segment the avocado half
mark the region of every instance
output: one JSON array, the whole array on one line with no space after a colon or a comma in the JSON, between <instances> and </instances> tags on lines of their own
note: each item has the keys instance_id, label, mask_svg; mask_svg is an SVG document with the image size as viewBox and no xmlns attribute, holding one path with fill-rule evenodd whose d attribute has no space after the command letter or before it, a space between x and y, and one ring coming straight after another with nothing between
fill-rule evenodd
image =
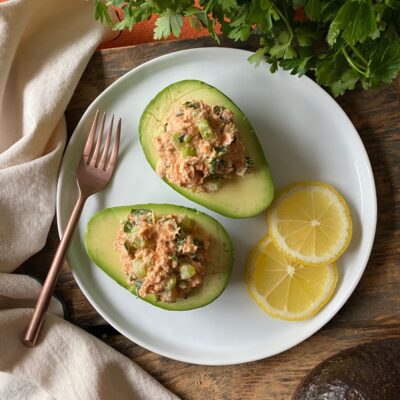
<instances>
[{"instance_id":1,"label":"avocado half","mask_svg":"<svg viewBox=\"0 0 400 400\"><path fill-rule=\"evenodd\" d=\"M233 262L233 248L229 235L220 223L211 217L194 209L168 204L141 204L136 205L108 208L98 212L91 218L86 227L84 242L87 253L94 263L114 280L133 294L137 296L136 286L127 284L127 279L121 268L120 255L114 248L114 242L118 235L123 220L127 217L132 208L138 208L152 210L156 216L171 214L185 216L193 220L205 231L211 236L210 260L206 265L206 277L202 285L196 289L185 299L179 300L174 303L168 303L157 300L153 294L141 299L151 304L164 309L180 311L189 310L205 306L215 300L224 290L229 280Z\"/></svg>"},{"instance_id":2,"label":"avocado half","mask_svg":"<svg viewBox=\"0 0 400 400\"><path fill-rule=\"evenodd\" d=\"M316 366L301 382L293 395L292 400L317 400L321 399L340 400L398 400L400 396L400 338L388 338L367 343L339 352Z\"/></svg>"},{"instance_id":3,"label":"avocado half","mask_svg":"<svg viewBox=\"0 0 400 400\"><path fill-rule=\"evenodd\" d=\"M226 180L221 188L215 192L195 192L171 183L167 179L163 180L179 193L193 201L225 216L233 218L245 218L254 216L266 209L273 199L274 186L270 171L261 146L249 121L242 111L226 96L216 88L201 81L195 80L183 80L170 85L157 94L153 100L148 104L141 117L139 127L140 142L145 155L151 167L155 170L159 157L154 138L161 130L172 108L178 103L180 104L190 100L198 100L210 105L222 105L235 113L234 122L240 132L240 136L245 145L247 153L254 160L254 167L252 171L244 176Z\"/></svg>"}]
</instances>

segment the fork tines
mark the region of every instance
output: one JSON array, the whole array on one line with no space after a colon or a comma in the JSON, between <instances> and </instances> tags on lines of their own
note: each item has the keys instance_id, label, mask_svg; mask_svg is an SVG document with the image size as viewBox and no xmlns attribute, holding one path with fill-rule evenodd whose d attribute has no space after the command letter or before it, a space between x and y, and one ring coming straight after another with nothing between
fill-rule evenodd
<instances>
[{"instance_id":1,"label":"fork tines","mask_svg":"<svg viewBox=\"0 0 400 400\"><path fill-rule=\"evenodd\" d=\"M114 143L111 154L107 163L108 154L113 131L114 115L112 115L109 126L109 129L106 138L105 145L100 157L100 153L106 117L105 111L102 116L99 130L95 146L94 145L98 122L99 114L99 110L97 110L83 151L83 159L86 164L104 171L114 168L117 160L120 139L121 125L121 117L118 121Z\"/></svg>"}]
</instances>

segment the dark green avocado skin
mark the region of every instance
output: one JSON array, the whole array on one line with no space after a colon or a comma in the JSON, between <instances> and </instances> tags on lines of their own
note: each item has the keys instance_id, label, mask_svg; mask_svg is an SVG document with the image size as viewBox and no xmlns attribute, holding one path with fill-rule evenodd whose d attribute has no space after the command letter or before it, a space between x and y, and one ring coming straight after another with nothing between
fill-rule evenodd
<instances>
[{"instance_id":1,"label":"dark green avocado skin","mask_svg":"<svg viewBox=\"0 0 400 400\"><path fill-rule=\"evenodd\" d=\"M338 353L319 364L306 376L297 388L291 400L400 400L400 338L389 338L360 345Z\"/></svg>"}]
</instances>

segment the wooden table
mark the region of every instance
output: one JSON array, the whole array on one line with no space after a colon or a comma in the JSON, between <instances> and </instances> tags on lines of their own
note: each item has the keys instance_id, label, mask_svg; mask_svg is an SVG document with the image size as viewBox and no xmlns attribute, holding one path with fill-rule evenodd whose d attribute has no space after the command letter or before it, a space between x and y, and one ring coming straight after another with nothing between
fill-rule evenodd
<instances>
[{"instance_id":1,"label":"wooden table","mask_svg":"<svg viewBox=\"0 0 400 400\"><path fill-rule=\"evenodd\" d=\"M400 233L400 128L399 87L393 84L371 92L358 91L346 95L338 100L355 125L369 154L375 176L378 199L378 223L375 243L366 271L353 295L336 316L322 329L306 341L286 352L265 360L235 366L217 367L197 366L171 360L143 349L120 334L104 321L83 296L73 278L68 265L64 266L57 289L57 294L65 300L70 321L98 337L137 363L172 391L184 399L202 400L207 399L255 399L272 400L289 399L300 378L316 364L335 352L370 340L400 335L400 267L399 263ZM104 50L95 53L81 79L66 112L69 136L90 103L112 82L136 66L157 56L182 49L216 45L209 37L201 39L155 43L124 48ZM55 221L44 249L25 263L19 270L44 279L58 242ZM255 42L240 45L225 41L224 46L256 48Z\"/></svg>"}]
</instances>

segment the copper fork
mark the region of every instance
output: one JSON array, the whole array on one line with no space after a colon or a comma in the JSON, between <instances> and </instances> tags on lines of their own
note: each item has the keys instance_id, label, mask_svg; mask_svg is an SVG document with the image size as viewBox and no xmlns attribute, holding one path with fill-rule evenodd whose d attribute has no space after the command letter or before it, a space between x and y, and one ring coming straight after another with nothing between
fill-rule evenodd
<instances>
[{"instance_id":1,"label":"copper fork","mask_svg":"<svg viewBox=\"0 0 400 400\"><path fill-rule=\"evenodd\" d=\"M97 128L99 115L99 110L97 110L84 148L83 153L77 173L77 182L79 190L79 196L71 215L62 238L60 242L37 302L32 316L24 336L23 343L29 347L34 347L36 343L48 306L56 285L72 236L84 205L88 197L102 190L109 182L114 172L117 160L119 147L121 126L121 118L118 122L113 146L110 157L109 152L113 129L114 115L112 116L103 151L100 156L102 140L104 129L106 114L104 113L102 117L96 142L94 145Z\"/></svg>"}]
</instances>

